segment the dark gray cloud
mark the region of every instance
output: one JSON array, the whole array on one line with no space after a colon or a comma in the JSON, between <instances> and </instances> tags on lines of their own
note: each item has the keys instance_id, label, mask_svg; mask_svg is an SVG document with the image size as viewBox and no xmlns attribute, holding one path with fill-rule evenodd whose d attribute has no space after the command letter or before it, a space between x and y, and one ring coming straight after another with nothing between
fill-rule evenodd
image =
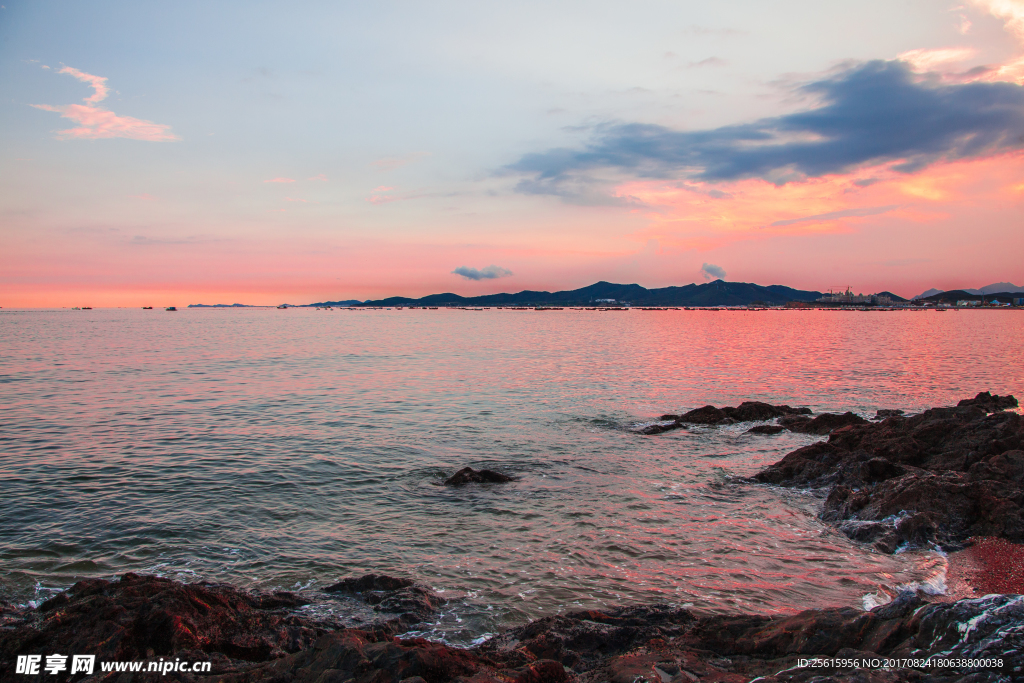
<instances>
[{"instance_id":1,"label":"dark gray cloud","mask_svg":"<svg viewBox=\"0 0 1024 683\"><path fill-rule=\"evenodd\" d=\"M491 265L482 269L478 269L462 266L455 269L452 273L471 280L495 279L513 275L512 271L495 265Z\"/></svg>"},{"instance_id":2,"label":"dark gray cloud","mask_svg":"<svg viewBox=\"0 0 1024 683\"><path fill-rule=\"evenodd\" d=\"M896 171L912 172L940 160L968 159L1024 148L1024 87L1008 82L945 84L917 77L900 61L873 61L845 69L831 77L802 86L801 90L821 103L811 110L710 130L678 131L654 124L611 124L596 128L592 141L581 149L560 148L526 155L505 170L525 177L518 189L530 193L563 194L566 186L573 186L572 195L597 171L611 170L643 178L683 178L715 182L759 177L780 185L794 180L850 171L860 166L899 160Z\"/></svg>"},{"instance_id":3,"label":"dark gray cloud","mask_svg":"<svg viewBox=\"0 0 1024 683\"><path fill-rule=\"evenodd\" d=\"M724 279L726 275L725 270L721 267L713 264L703 263L701 269L701 274L706 281L709 281L715 279Z\"/></svg>"}]
</instances>

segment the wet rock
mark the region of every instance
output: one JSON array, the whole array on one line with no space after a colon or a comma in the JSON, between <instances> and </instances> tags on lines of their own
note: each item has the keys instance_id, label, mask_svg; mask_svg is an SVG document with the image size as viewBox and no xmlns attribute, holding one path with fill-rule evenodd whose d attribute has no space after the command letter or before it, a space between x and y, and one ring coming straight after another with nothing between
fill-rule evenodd
<instances>
[{"instance_id":1,"label":"wet rock","mask_svg":"<svg viewBox=\"0 0 1024 683\"><path fill-rule=\"evenodd\" d=\"M868 421L851 412L840 414L825 413L810 419L798 415L788 416L780 420L780 424L794 432L823 435L827 434L837 429L850 425L860 425L869 424Z\"/></svg>"},{"instance_id":2,"label":"wet rock","mask_svg":"<svg viewBox=\"0 0 1024 683\"><path fill-rule=\"evenodd\" d=\"M432 620L438 612L444 600L431 590L408 579L375 574L368 574L361 577L349 577L325 588L324 592L332 594L345 594L359 599L372 606L375 611L382 614L384 618L381 625L392 631L403 627L407 628L417 624Z\"/></svg>"},{"instance_id":3,"label":"wet rock","mask_svg":"<svg viewBox=\"0 0 1024 683\"><path fill-rule=\"evenodd\" d=\"M973 406L979 407L988 412L994 412L1018 407L1018 401L1014 396L1010 395L1002 396L994 395L987 391L978 393L973 399L964 399L958 402L958 407Z\"/></svg>"},{"instance_id":4,"label":"wet rock","mask_svg":"<svg viewBox=\"0 0 1024 683\"><path fill-rule=\"evenodd\" d=\"M810 414L810 408L793 408L787 405L775 406L767 403L755 401L742 402L738 407L724 407L720 409L712 405L706 406L692 410L677 417L678 421L685 423L717 425L751 421L763 421L785 416L796 416Z\"/></svg>"},{"instance_id":5,"label":"wet rock","mask_svg":"<svg viewBox=\"0 0 1024 683\"><path fill-rule=\"evenodd\" d=\"M992 535L1008 540L1024 540L1024 421L1016 412L987 412L972 398L956 407L931 409L910 417L892 416L879 423L854 422L834 430L827 440L794 451L753 477L756 481L789 486L830 489L821 514L850 537L889 552L906 545L926 545L933 542L956 547L973 535ZM779 423L789 426L797 418L785 417Z\"/></svg>"},{"instance_id":6,"label":"wet rock","mask_svg":"<svg viewBox=\"0 0 1024 683\"><path fill-rule=\"evenodd\" d=\"M666 414L662 415L658 418L660 421L679 421L680 417L679 415L671 414Z\"/></svg>"},{"instance_id":7,"label":"wet rock","mask_svg":"<svg viewBox=\"0 0 1024 683\"><path fill-rule=\"evenodd\" d=\"M717 424L728 417L726 413L712 405L708 405L701 408L698 408L685 413L678 418L680 422L696 424L706 424L710 425Z\"/></svg>"},{"instance_id":8,"label":"wet rock","mask_svg":"<svg viewBox=\"0 0 1024 683\"><path fill-rule=\"evenodd\" d=\"M785 427L778 425L773 425L767 424L765 425L758 425L747 430L746 433L767 435L774 435L785 431Z\"/></svg>"},{"instance_id":9,"label":"wet rock","mask_svg":"<svg viewBox=\"0 0 1024 683\"><path fill-rule=\"evenodd\" d=\"M641 434L650 435L658 434L678 429L684 426L682 423L678 421L666 424L656 424L648 425L636 431Z\"/></svg>"},{"instance_id":10,"label":"wet rock","mask_svg":"<svg viewBox=\"0 0 1024 683\"><path fill-rule=\"evenodd\" d=\"M907 591L888 604L867 612L851 608L808 610L795 615L703 614L661 604L585 611L550 617L502 632L475 648L458 648L419 638L400 638L384 630L311 628L291 641L287 615L255 608L257 596L223 586L177 584L169 580L127 575L118 582L86 581L34 613L29 623L0 633L0 682L53 680L63 683L68 677L14 675L11 664L19 653L96 652L98 661L155 659L159 656L215 663L210 675L170 675L166 680L235 683L449 683L549 683L614 681L624 683L688 683L699 680L737 683L754 679L791 682L830 681L1009 681L1024 668L1024 596L994 596L951 603L924 604L916 594ZM858 658L875 657L923 659L937 655L947 659L1001 659L1003 665L974 670L958 667L923 669L827 669L801 667L798 660L820 657ZM344 592L402 591L416 586L407 579L369 575L338 582ZM243 660L222 651L262 642L264 648ZM150 680L144 676L117 680Z\"/></svg>"},{"instance_id":11,"label":"wet rock","mask_svg":"<svg viewBox=\"0 0 1024 683\"><path fill-rule=\"evenodd\" d=\"M457 472L443 483L450 486L460 486L471 483L502 483L514 481L513 477L501 473L486 469L477 471L469 467L465 467Z\"/></svg>"},{"instance_id":12,"label":"wet rock","mask_svg":"<svg viewBox=\"0 0 1024 683\"><path fill-rule=\"evenodd\" d=\"M568 678L563 667L555 662L535 660L518 667L510 668L481 657L475 652L417 638L403 639L355 630L345 630L323 636L314 647L256 669L221 678L224 683L312 683L328 681L351 681L355 683L444 683L448 681L470 681L478 683L561 683Z\"/></svg>"},{"instance_id":13,"label":"wet rock","mask_svg":"<svg viewBox=\"0 0 1024 683\"><path fill-rule=\"evenodd\" d=\"M891 417L903 415L905 411L898 409L881 409L876 411L876 419L885 419Z\"/></svg>"},{"instance_id":14,"label":"wet rock","mask_svg":"<svg viewBox=\"0 0 1024 683\"><path fill-rule=\"evenodd\" d=\"M747 401L742 403L737 407L725 407L721 409L729 417L739 422L754 421L764 421L787 415L802 415L811 413L809 408L793 408L787 405L775 406L767 403L755 401Z\"/></svg>"},{"instance_id":15,"label":"wet rock","mask_svg":"<svg viewBox=\"0 0 1024 683\"><path fill-rule=\"evenodd\" d=\"M88 653L96 655L98 660L140 660L190 651L230 669L252 662L265 661L307 648L331 627L290 614L282 606L298 606L306 602L290 594L263 595L244 592L228 586L208 584L185 585L163 578L126 574L117 581L94 579L78 582L66 592L50 599L36 610L30 621L11 631L0 631L0 652L6 663L13 662L16 654ZM5 671L0 679L8 680Z\"/></svg>"}]
</instances>

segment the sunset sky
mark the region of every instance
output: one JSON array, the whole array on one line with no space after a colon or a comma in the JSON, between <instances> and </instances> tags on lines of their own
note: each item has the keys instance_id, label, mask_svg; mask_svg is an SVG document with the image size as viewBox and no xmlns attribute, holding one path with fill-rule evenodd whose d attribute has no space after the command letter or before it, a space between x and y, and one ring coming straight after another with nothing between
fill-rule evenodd
<instances>
[{"instance_id":1,"label":"sunset sky","mask_svg":"<svg viewBox=\"0 0 1024 683\"><path fill-rule=\"evenodd\" d=\"M228 303L270 304L452 292L468 295L528 289L572 289L601 280L655 287L723 279L819 290L892 291L908 297L932 287L950 290L1024 278L1024 0L807 2L802 1L464 2L92 2L0 0L0 306L120 306Z\"/></svg>"}]
</instances>

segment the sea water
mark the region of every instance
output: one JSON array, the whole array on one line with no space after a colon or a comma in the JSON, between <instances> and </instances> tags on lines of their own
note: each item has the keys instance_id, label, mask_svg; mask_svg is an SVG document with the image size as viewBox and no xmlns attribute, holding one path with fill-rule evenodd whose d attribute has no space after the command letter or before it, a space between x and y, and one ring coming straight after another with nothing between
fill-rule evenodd
<instances>
[{"instance_id":1,"label":"sea water","mask_svg":"<svg viewBox=\"0 0 1024 683\"><path fill-rule=\"evenodd\" d=\"M429 636L463 644L513 624L564 611L620 604L666 602L705 610L783 613L814 607L875 605L902 585L942 587L943 557L921 549L888 556L849 540L818 520L820 493L749 484L742 479L820 437L785 432L776 436L746 434L751 424L688 428L648 437L635 432L664 413L755 400L872 416L879 407L919 411L978 393L1024 393L1024 313L1016 311L696 311L342 310L250 308L159 310L1 310L0 318L0 598L19 603L41 600L85 577L112 578L129 571L254 588L297 590L314 600L310 610L332 608L317 590L345 576L379 572L414 578L449 599L436 623L423 628ZM494 469L517 477L511 484L444 487L443 480L464 466Z\"/></svg>"}]
</instances>

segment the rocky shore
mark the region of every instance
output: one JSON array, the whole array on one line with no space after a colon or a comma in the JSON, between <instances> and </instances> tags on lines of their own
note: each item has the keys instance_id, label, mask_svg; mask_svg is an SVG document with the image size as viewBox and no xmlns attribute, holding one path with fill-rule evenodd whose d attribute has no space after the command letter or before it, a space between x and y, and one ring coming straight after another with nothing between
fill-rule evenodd
<instances>
[{"instance_id":1,"label":"rocky shore","mask_svg":"<svg viewBox=\"0 0 1024 683\"><path fill-rule=\"evenodd\" d=\"M901 547L918 547L936 544L949 549L959 548L973 536L997 537L1016 542L1024 542L1024 421L1019 414L1004 409L1017 406L1017 399L984 393L948 408L934 408L914 416L890 415L880 422L854 421L830 431L828 438L792 452L754 477L754 481L791 487L824 489L828 491L821 517L854 540L870 543L885 553Z\"/></svg>"},{"instance_id":2,"label":"rocky shore","mask_svg":"<svg viewBox=\"0 0 1024 683\"><path fill-rule=\"evenodd\" d=\"M723 410L710 406L662 420L681 425L775 420L761 434L790 428L829 437L798 450L756 475L750 483L819 489L825 498L821 518L853 539L885 553L913 545L968 549L950 556L950 566L978 583L970 597L952 602L927 602L910 591L871 611L847 608L809 610L793 615L713 615L661 604L576 612L545 618L508 630L470 649L402 635L436 620L445 599L410 579L377 575L345 578L325 588L318 600L343 600L361 607L359 624L309 616L307 597L288 592L256 593L218 584L184 584L156 577L127 574L115 581L85 580L35 608L0 603L0 681L221 681L233 683L445 683L559 683L564 682L665 683L766 681L795 683L920 681L990 683L1024 680L1024 596L1000 593L1019 586L1024 532L1024 425L1013 398L981 394L952 408L936 408L910 417L892 409L871 422L853 414L811 416L808 410L751 402ZM91 673L16 673L18 655L95 654L98 665ZM209 671L155 673L101 670L101 662L168 662L209 662ZM471 470L451 485L480 481Z\"/></svg>"}]
</instances>

